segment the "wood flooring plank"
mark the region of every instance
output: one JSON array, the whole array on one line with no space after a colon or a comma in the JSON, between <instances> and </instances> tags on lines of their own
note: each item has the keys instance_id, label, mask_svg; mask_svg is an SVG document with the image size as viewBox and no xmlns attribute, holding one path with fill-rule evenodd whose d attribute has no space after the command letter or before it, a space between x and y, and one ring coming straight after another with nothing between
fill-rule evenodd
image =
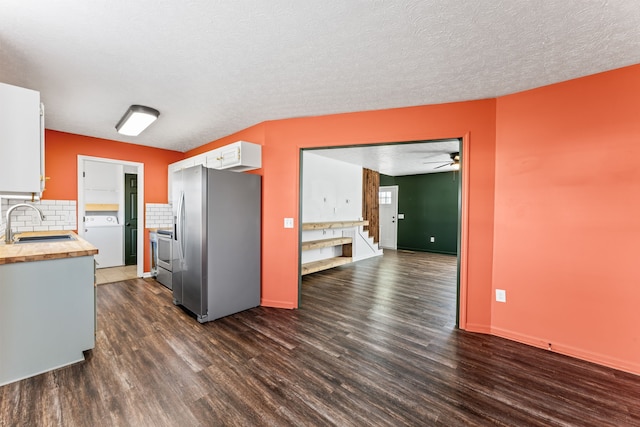
<instances>
[{"instance_id":1,"label":"wood flooring plank","mask_svg":"<svg viewBox=\"0 0 640 427\"><path fill-rule=\"evenodd\" d=\"M189 312L172 304L171 292L150 278L127 280L98 287L98 329L95 349L86 354L88 360L0 388L0 426L364 426L640 426L640 377L495 337L455 330L455 295L456 257L446 255L385 250L385 255L303 276L300 309L294 311L260 307L204 324L198 323Z\"/></svg>"}]
</instances>

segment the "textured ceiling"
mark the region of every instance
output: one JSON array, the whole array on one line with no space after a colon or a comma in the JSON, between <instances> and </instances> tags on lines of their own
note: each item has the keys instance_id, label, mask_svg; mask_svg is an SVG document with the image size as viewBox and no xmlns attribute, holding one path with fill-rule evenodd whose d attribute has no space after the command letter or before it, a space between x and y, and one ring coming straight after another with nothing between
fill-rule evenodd
<instances>
[{"instance_id":1,"label":"textured ceiling","mask_svg":"<svg viewBox=\"0 0 640 427\"><path fill-rule=\"evenodd\" d=\"M315 154L374 170L386 175L393 176L409 175L452 171L458 169L451 166L451 153L459 152L460 147L458 139L425 142L418 141L399 144L385 145L377 145L322 149L314 149L310 151Z\"/></svg>"},{"instance_id":2,"label":"textured ceiling","mask_svg":"<svg viewBox=\"0 0 640 427\"><path fill-rule=\"evenodd\" d=\"M265 120L489 98L640 62L640 2L636 0L335 0L313 1L277 0L95 0L1 0L0 5L0 81L39 90L47 109L46 126L50 129L184 151ZM138 137L121 137L113 127L130 104L144 104L162 111L160 119Z\"/></svg>"}]
</instances>

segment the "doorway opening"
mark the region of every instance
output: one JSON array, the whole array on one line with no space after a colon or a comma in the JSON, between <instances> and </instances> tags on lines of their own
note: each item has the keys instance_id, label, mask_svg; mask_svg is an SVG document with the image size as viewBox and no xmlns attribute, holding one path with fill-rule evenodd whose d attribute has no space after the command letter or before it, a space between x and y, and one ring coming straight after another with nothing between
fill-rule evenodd
<instances>
[{"instance_id":1,"label":"doorway opening","mask_svg":"<svg viewBox=\"0 0 640 427\"><path fill-rule=\"evenodd\" d=\"M456 293L456 328L466 323L465 309L466 303L465 293L466 287L466 276L464 272L466 268L466 217L465 213L467 204L466 186L467 174L463 166L463 156L467 149L467 137L454 139L414 141L331 147L300 148L300 164L299 187L300 191L299 220L299 254L300 272L302 272L303 223L308 222L308 209L310 204L305 202L305 191L309 190L308 173L304 158L306 152L369 169L391 177L398 176L429 174L436 172L455 172L447 174L454 182L453 196L458 205L453 214L456 264L456 279L454 284ZM380 235L380 246L392 249L404 249L398 240L397 223L403 220L403 213L393 208L394 202L389 200L390 213L385 211L387 207L379 204L379 220L389 217L389 221L395 221L395 245L392 231L385 231L381 224ZM386 206L387 195L392 200L395 194L386 194L395 191L387 188L395 185L383 185L382 190L385 194L379 194L379 198L383 198ZM299 275L298 306L302 306L302 275ZM318 179L313 178L312 183L317 197L317 189L323 186L322 178ZM394 198L410 197L412 194L403 194L400 187ZM316 203L325 203L331 198L321 198ZM343 180L345 187L353 183ZM303 181L307 172L307 183ZM341 200L339 194L335 200ZM327 212L326 206L320 206ZM336 176L330 178L335 181ZM327 167L328 173L332 171Z\"/></svg>"},{"instance_id":2,"label":"doorway opening","mask_svg":"<svg viewBox=\"0 0 640 427\"><path fill-rule=\"evenodd\" d=\"M113 245L114 250L109 252L110 257L102 259L102 266L98 260L97 268L103 268L130 265L126 263L127 243L129 252L128 261L136 267L136 277L142 277L144 273L144 257L139 255L144 254L144 187L144 163L78 155L78 234L91 242L91 235L106 239L104 244ZM103 223L111 225L111 229L99 230L99 227L91 227L88 220L99 225ZM129 175L128 188L125 180Z\"/></svg>"}]
</instances>

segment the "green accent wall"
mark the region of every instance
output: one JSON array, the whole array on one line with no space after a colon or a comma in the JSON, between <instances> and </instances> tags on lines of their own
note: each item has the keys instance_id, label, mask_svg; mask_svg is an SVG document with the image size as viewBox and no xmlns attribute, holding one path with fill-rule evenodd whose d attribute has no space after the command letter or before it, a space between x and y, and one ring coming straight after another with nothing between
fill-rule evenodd
<instances>
[{"instance_id":1,"label":"green accent wall","mask_svg":"<svg viewBox=\"0 0 640 427\"><path fill-rule=\"evenodd\" d=\"M398 214L404 214L404 219L398 219L398 232L397 245L398 249L422 251L452 254L457 254L458 208L458 188L460 177L460 172L443 172L439 173L393 177L380 174L380 186L398 185ZM436 238L434 242L429 242L432 236Z\"/></svg>"}]
</instances>

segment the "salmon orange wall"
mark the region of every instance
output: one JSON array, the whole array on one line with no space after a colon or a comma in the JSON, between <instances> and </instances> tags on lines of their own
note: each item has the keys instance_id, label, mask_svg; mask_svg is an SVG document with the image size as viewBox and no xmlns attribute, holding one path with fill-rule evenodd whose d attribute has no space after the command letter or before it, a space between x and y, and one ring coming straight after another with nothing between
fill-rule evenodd
<instances>
[{"instance_id":1,"label":"salmon orange wall","mask_svg":"<svg viewBox=\"0 0 640 427\"><path fill-rule=\"evenodd\" d=\"M78 135L50 130L46 130L45 137L45 172L49 179L42 199L65 200L77 200L77 155L83 155L144 163L144 193L145 203L167 203L167 164L183 159L185 154L179 152ZM144 271L149 271L148 236L145 236Z\"/></svg>"},{"instance_id":2,"label":"salmon orange wall","mask_svg":"<svg viewBox=\"0 0 640 427\"><path fill-rule=\"evenodd\" d=\"M637 65L504 97L497 99L497 122L493 275L494 289L506 289L507 303L492 302L492 330L495 334L610 366L640 374L640 272L638 268L640 233L640 166L640 66Z\"/></svg>"},{"instance_id":3,"label":"salmon orange wall","mask_svg":"<svg viewBox=\"0 0 640 427\"><path fill-rule=\"evenodd\" d=\"M306 148L393 142L459 137L465 137L469 174L468 215L469 221L468 252L470 256L467 265L468 286L465 295L467 301L463 328L488 332L490 328L492 262L495 117L495 100L480 101L446 104L273 121L261 124L229 137L211 143L187 153L188 156L240 139L263 144L263 228L262 305L292 309L298 306L298 237L300 148ZM283 229L284 217L296 218L295 229Z\"/></svg>"},{"instance_id":4,"label":"salmon orange wall","mask_svg":"<svg viewBox=\"0 0 640 427\"><path fill-rule=\"evenodd\" d=\"M465 283L461 300L461 327L471 331L486 332L600 363L640 374L640 340L637 315L640 298L640 273L635 267L640 228L635 225L640 215L640 204L634 196L640 193L640 168L636 167L640 152L640 96L640 66L634 66L507 96L498 99L264 122L184 154L47 130L46 151L47 175L51 177L45 199L76 199L77 154L145 162L145 202L166 203L166 164L242 139L263 145L263 183L263 242L262 305L295 309L298 305L298 228L283 229L283 217L299 218L299 191L300 149L309 148L459 137L464 137L463 158L465 175L466 259L461 275ZM494 289L507 290L507 303L495 303Z\"/></svg>"}]
</instances>

